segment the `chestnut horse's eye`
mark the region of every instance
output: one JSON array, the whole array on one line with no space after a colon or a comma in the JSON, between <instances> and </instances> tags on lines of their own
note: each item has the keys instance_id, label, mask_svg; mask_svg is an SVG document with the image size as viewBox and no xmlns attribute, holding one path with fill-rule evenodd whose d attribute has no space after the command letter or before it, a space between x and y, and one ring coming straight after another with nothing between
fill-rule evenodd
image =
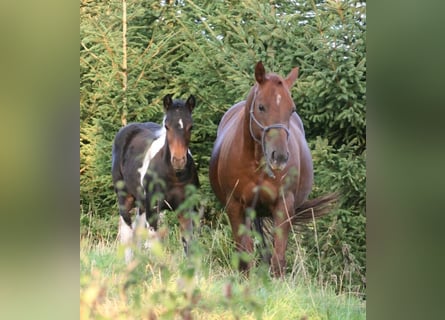
<instances>
[{"instance_id":1,"label":"chestnut horse's eye","mask_svg":"<svg viewBox=\"0 0 445 320\"><path fill-rule=\"evenodd\" d=\"M265 110L265 106L261 104L259 104L259 111L264 112Z\"/></svg>"},{"instance_id":2,"label":"chestnut horse's eye","mask_svg":"<svg viewBox=\"0 0 445 320\"><path fill-rule=\"evenodd\" d=\"M170 129L168 125L166 123L165 125L165 129L168 131Z\"/></svg>"}]
</instances>

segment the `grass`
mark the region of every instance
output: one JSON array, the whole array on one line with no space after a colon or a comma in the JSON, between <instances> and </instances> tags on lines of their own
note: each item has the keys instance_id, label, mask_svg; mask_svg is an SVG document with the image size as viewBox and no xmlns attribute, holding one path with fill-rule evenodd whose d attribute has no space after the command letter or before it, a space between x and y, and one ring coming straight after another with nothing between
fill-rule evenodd
<instances>
[{"instance_id":1,"label":"grass","mask_svg":"<svg viewBox=\"0 0 445 320\"><path fill-rule=\"evenodd\" d=\"M351 293L338 294L327 286L321 286L307 277L299 262L298 272L293 270L283 279L279 280L271 278L265 266L256 267L247 279L236 271L236 255L232 253L230 235L225 228L203 230L194 244L192 254L186 258L179 243L179 231L173 226L163 244L156 245L150 250L135 250L135 261L126 266L124 262L123 248L113 239L104 238L97 242L88 237L82 237L80 245L80 305L81 319L283 319L366 319L366 303Z\"/></svg>"}]
</instances>

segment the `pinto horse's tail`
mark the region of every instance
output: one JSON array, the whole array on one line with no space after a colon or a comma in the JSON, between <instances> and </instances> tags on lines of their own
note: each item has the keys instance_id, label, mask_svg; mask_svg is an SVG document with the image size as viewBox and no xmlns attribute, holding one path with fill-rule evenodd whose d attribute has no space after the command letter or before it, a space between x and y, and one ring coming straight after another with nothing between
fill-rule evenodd
<instances>
[{"instance_id":1,"label":"pinto horse's tail","mask_svg":"<svg viewBox=\"0 0 445 320\"><path fill-rule=\"evenodd\" d=\"M330 193L314 199L306 200L301 206L296 209L295 214L292 218L292 223L295 224L308 222L312 220L326 215L330 212L337 202L339 197L339 193Z\"/></svg>"}]
</instances>

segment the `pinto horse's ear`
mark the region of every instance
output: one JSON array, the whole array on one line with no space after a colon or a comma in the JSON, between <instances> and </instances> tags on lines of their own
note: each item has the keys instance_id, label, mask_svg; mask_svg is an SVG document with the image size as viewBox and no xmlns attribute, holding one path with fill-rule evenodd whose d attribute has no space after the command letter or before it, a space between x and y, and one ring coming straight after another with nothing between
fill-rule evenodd
<instances>
[{"instance_id":1,"label":"pinto horse's ear","mask_svg":"<svg viewBox=\"0 0 445 320\"><path fill-rule=\"evenodd\" d=\"M186 105L190 111L191 113L194 108L196 103L195 98L193 95L189 95L191 96L187 99L186 104Z\"/></svg>"},{"instance_id":2,"label":"pinto horse's ear","mask_svg":"<svg viewBox=\"0 0 445 320\"><path fill-rule=\"evenodd\" d=\"M266 74L265 69L261 61L260 61L256 64L255 69L255 77L256 81L260 84L264 82L265 80L265 76Z\"/></svg>"},{"instance_id":3,"label":"pinto horse's ear","mask_svg":"<svg viewBox=\"0 0 445 320\"><path fill-rule=\"evenodd\" d=\"M172 101L172 96L171 94L167 94L163 99L164 111L167 111L170 106L171 106L173 102Z\"/></svg>"},{"instance_id":4,"label":"pinto horse's ear","mask_svg":"<svg viewBox=\"0 0 445 320\"><path fill-rule=\"evenodd\" d=\"M289 89L293 86L295 82L298 77L299 73L299 67L296 67L291 70L291 71L287 76L285 80L286 84Z\"/></svg>"}]
</instances>

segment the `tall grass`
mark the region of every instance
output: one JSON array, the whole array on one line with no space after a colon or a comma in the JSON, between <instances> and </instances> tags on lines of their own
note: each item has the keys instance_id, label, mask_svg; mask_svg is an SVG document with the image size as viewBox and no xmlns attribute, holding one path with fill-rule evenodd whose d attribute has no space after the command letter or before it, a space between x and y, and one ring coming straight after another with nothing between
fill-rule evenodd
<instances>
[{"instance_id":1,"label":"tall grass","mask_svg":"<svg viewBox=\"0 0 445 320\"><path fill-rule=\"evenodd\" d=\"M220 220L214 227L203 226L196 234L190 255L185 257L182 249L178 227L171 226L163 242L153 246L150 250L135 248L135 259L128 266L124 262L124 250L112 236L104 237L99 240L90 236L91 232L83 232L80 241L81 274L80 285L80 297L81 319L365 319L365 303L356 294L349 292L340 292L326 282L321 284L320 279L312 279L307 269L304 250L298 246L293 260L288 260L289 270L287 276L280 280L270 278L267 266L259 265L253 269L247 278L236 271L239 258L233 251L230 228Z\"/></svg>"}]
</instances>

